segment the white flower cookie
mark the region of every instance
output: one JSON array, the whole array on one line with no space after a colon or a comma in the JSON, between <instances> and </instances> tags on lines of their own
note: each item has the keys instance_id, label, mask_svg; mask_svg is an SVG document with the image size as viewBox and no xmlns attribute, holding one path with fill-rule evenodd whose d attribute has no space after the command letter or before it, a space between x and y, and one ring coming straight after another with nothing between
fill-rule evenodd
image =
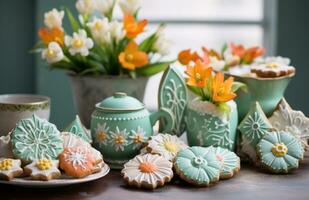
<instances>
[{"instance_id":1,"label":"white flower cookie","mask_svg":"<svg viewBox=\"0 0 309 200\"><path fill-rule=\"evenodd\" d=\"M162 155L165 158L171 161L173 161L179 151L188 147L183 141L176 136L174 135L167 134L163 134L159 133L158 135L152 136L150 140L148 142L147 149L149 153Z\"/></svg>"},{"instance_id":2,"label":"white flower cookie","mask_svg":"<svg viewBox=\"0 0 309 200\"><path fill-rule=\"evenodd\" d=\"M22 175L23 171L23 170L21 167L21 160L17 159L4 158L0 158L0 179L3 180L8 180L8 181L14 178L14 177L18 177L18 176Z\"/></svg>"},{"instance_id":3,"label":"white flower cookie","mask_svg":"<svg viewBox=\"0 0 309 200\"><path fill-rule=\"evenodd\" d=\"M124 164L124 167L122 171L123 176L125 181L128 185L133 186L140 188L154 189L158 187L163 185L171 180L173 176L172 163L163 157L159 155L149 154L139 155Z\"/></svg>"},{"instance_id":4,"label":"white flower cookie","mask_svg":"<svg viewBox=\"0 0 309 200\"><path fill-rule=\"evenodd\" d=\"M24 167L25 173L31 176L32 179L37 180L49 181L49 180L57 178L61 176L61 173L59 169L58 170L59 165L59 161L57 160L42 159L40 160L36 160Z\"/></svg>"}]
</instances>

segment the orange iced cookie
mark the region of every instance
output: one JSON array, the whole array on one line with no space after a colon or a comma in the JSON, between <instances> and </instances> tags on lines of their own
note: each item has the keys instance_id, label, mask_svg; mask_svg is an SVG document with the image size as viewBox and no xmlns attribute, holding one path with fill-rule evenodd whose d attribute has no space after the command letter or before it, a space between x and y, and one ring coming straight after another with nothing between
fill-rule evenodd
<instances>
[{"instance_id":1,"label":"orange iced cookie","mask_svg":"<svg viewBox=\"0 0 309 200\"><path fill-rule=\"evenodd\" d=\"M65 171L66 174L73 177L80 178L87 176L93 173L93 169L95 164L95 160L93 156L90 152L85 149L81 148L65 148L65 150L59 155L60 167L61 169Z\"/></svg>"}]
</instances>

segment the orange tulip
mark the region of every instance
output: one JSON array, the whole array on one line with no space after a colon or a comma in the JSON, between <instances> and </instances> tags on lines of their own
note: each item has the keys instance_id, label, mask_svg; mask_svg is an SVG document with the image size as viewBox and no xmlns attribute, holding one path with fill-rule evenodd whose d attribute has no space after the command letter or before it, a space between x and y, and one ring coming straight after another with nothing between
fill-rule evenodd
<instances>
[{"instance_id":1,"label":"orange tulip","mask_svg":"<svg viewBox=\"0 0 309 200\"><path fill-rule=\"evenodd\" d=\"M119 61L123 67L124 68L130 70L135 70L135 68L141 67L147 64L148 62L148 55L144 52L138 50L138 45L133 41L131 41L127 46L124 51L125 52L121 52L118 57Z\"/></svg>"},{"instance_id":2,"label":"orange tulip","mask_svg":"<svg viewBox=\"0 0 309 200\"><path fill-rule=\"evenodd\" d=\"M257 47L253 47L248 49L247 49L242 59L243 59L243 62L248 64L252 63L254 59L264 54L265 53L265 49L263 48Z\"/></svg>"},{"instance_id":3,"label":"orange tulip","mask_svg":"<svg viewBox=\"0 0 309 200\"><path fill-rule=\"evenodd\" d=\"M233 43L230 44L231 51L233 55L239 56L239 58L242 58L243 57L246 50L244 46L240 44L241 45L237 45Z\"/></svg>"},{"instance_id":4,"label":"orange tulip","mask_svg":"<svg viewBox=\"0 0 309 200\"><path fill-rule=\"evenodd\" d=\"M197 60L194 66L187 66L186 74L188 75L187 82L187 84L191 86L195 86L200 88L204 88L205 87L212 72L212 68L202 62L201 60Z\"/></svg>"},{"instance_id":5,"label":"orange tulip","mask_svg":"<svg viewBox=\"0 0 309 200\"><path fill-rule=\"evenodd\" d=\"M219 60L223 59L221 57L221 56L216 50L212 49L207 49L206 47L202 47L202 49L205 55L206 53L208 56L215 57Z\"/></svg>"},{"instance_id":6,"label":"orange tulip","mask_svg":"<svg viewBox=\"0 0 309 200\"><path fill-rule=\"evenodd\" d=\"M124 26L125 32L126 30L126 35L129 39L133 39L134 38L138 35L144 31L144 29L148 22L147 20L143 20L138 22L136 22L134 17L131 15L125 15L123 20Z\"/></svg>"},{"instance_id":7,"label":"orange tulip","mask_svg":"<svg viewBox=\"0 0 309 200\"><path fill-rule=\"evenodd\" d=\"M183 65L187 65L192 61L198 61L196 60L201 59L199 55L198 56L197 52L193 52L192 54L190 49L188 49L181 51L178 55L178 59L181 64Z\"/></svg>"},{"instance_id":8,"label":"orange tulip","mask_svg":"<svg viewBox=\"0 0 309 200\"><path fill-rule=\"evenodd\" d=\"M65 45L64 44L64 31L59 28L48 29L46 28L40 28L38 32L38 34L41 40L47 45L51 42L56 42L61 46Z\"/></svg>"},{"instance_id":9,"label":"orange tulip","mask_svg":"<svg viewBox=\"0 0 309 200\"><path fill-rule=\"evenodd\" d=\"M222 103L227 102L235 98L236 96L236 94L231 91L232 86L233 82L233 77L231 77L224 81L224 75L220 72L218 72L212 80L212 101L215 103Z\"/></svg>"}]
</instances>

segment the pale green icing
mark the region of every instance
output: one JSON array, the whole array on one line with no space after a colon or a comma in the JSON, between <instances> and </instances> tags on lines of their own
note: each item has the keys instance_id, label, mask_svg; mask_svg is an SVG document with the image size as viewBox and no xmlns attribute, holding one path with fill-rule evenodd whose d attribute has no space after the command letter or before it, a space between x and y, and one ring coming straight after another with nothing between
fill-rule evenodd
<instances>
[{"instance_id":1,"label":"pale green icing","mask_svg":"<svg viewBox=\"0 0 309 200\"><path fill-rule=\"evenodd\" d=\"M218 180L219 178L221 165L217 160L214 152L209 148L200 147L194 146L196 147L191 147L180 151L177 155L175 162L177 169L189 180L195 182L199 185L207 185Z\"/></svg>"},{"instance_id":2,"label":"pale green icing","mask_svg":"<svg viewBox=\"0 0 309 200\"><path fill-rule=\"evenodd\" d=\"M87 130L83 125L78 116L76 116L75 120L68 125L64 130L64 132L69 132L74 134L80 137L86 141L89 142L93 141L91 139L91 137Z\"/></svg>"},{"instance_id":3,"label":"pale green icing","mask_svg":"<svg viewBox=\"0 0 309 200\"><path fill-rule=\"evenodd\" d=\"M243 137L245 137L248 142L249 140L249 142L253 148L255 148L257 143L258 143L263 136L267 134L272 127L264 113L259 103L255 102L256 103L253 103L248 113L238 127Z\"/></svg>"},{"instance_id":4,"label":"pale green icing","mask_svg":"<svg viewBox=\"0 0 309 200\"><path fill-rule=\"evenodd\" d=\"M221 175L225 175L232 174L236 169L240 168L240 159L234 152L230 151L227 149L219 147L212 147L216 155L218 161L221 163L222 167L220 171L220 172Z\"/></svg>"},{"instance_id":5,"label":"pale green icing","mask_svg":"<svg viewBox=\"0 0 309 200\"><path fill-rule=\"evenodd\" d=\"M299 164L299 160L303 158L304 151L302 147L300 142L291 133L284 131L280 131L278 132L272 132L264 136L262 140L258 143L257 148L257 152L259 156L262 163L269 168L272 172L283 173L287 173L290 169L297 168ZM273 147L277 144L282 144L286 146L287 150L286 154L281 156L275 155L272 151Z\"/></svg>"},{"instance_id":6,"label":"pale green icing","mask_svg":"<svg viewBox=\"0 0 309 200\"><path fill-rule=\"evenodd\" d=\"M61 138L60 133L57 129L56 126L50 123L44 119L41 119L34 114L31 118L20 120L17 124L15 128L12 133L12 147L14 156L21 159L25 162L30 162L34 160L43 158L50 159L57 159L58 155L63 151L63 142Z\"/></svg>"}]
</instances>

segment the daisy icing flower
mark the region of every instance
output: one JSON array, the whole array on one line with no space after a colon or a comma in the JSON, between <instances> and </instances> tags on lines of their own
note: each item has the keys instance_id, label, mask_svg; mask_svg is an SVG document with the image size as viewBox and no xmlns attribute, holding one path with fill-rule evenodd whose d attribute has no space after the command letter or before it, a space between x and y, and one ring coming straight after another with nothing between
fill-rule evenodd
<instances>
[{"instance_id":1,"label":"daisy icing flower","mask_svg":"<svg viewBox=\"0 0 309 200\"><path fill-rule=\"evenodd\" d=\"M57 9L53 9L50 11L45 13L44 16L44 22L45 26L49 28L50 29L54 28L58 28L62 29L62 22L64 15L64 11L58 11Z\"/></svg>"},{"instance_id":2,"label":"daisy icing flower","mask_svg":"<svg viewBox=\"0 0 309 200\"><path fill-rule=\"evenodd\" d=\"M133 144L133 149L138 149L142 147L142 146L147 140L148 139L144 130L139 125L136 130L132 130L132 134L129 138L131 139L131 144Z\"/></svg>"},{"instance_id":3,"label":"daisy icing flower","mask_svg":"<svg viewBox=\"0 0 309 200\"><path fill-rule=\"evenodd\" d=\"M127 129L125 129L121 131L120 131L118 127L115 128L117 129L113 132L114 131L109 131L111 132L111 136L110 143L115 147L115 151L120 151L118 150L124 151L124 147L128 144L128 134L126 130Z\"/></svg>"},{"instance_id":4,"label":"daisy icing flower","mask_svg":"<svg viewBox=\"0 0 309 200\"><path fill-rule=\"evenodd\" d=\"M59 44L55 42L52 42L48 44L48 48L42 51L42 58L46 60L49 63L53 63L61 61L64 57L64 55L62 49Z\"/></svg>"},{"instance_id":5,"label":"daisy icing flower","mask_svg":"<svg viewBox=\"0 0 309 200\"><path fill-rule=\"evenodd\" d=\"M82 29L81 29L77 32L79 33L73 33L73 37L69 36L65 36L65 43L68 48L69 46L69 50L70 54L74 56L75 55L78 53L79 53L83 56L88 56L89 54L89 48L90 50L93 46L94 45L92 39L87 37L86 31Z\"/></svg>"},{"instance_id":6,"label":"daisy icing flower","mask_svg":"<svg viewBox=\"0 0 309 200\"><path fill-rule=\"evenodd\" d=\"M108 140L110 139L109 135L108 134L109 128L106 123L100 124L98 122L97 127L95 130L96 137L98 142L99 140L99 145L106 145Z\"/></svg>"}]
</instances>

